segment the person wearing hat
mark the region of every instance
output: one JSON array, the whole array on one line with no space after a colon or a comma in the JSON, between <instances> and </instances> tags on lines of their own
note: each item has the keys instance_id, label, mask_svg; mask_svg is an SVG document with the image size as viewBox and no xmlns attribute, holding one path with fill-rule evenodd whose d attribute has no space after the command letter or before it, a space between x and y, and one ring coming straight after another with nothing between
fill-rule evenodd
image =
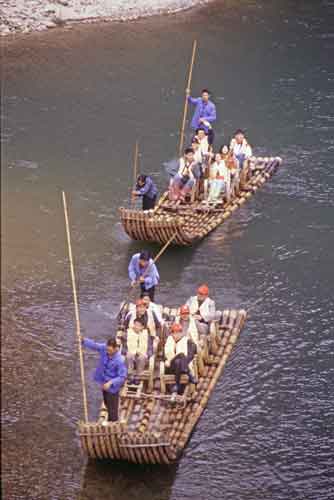
<instances>
[{"instance_id":1,"label":"person wearing hat","mask_svg":"<svg viewBox=\"0 0 334 500\"><path fill-rule=\"evenodd\" d=\"M189 338L183 334L182 327L179 323L173 323L171 326L170 333L165 344L164 352L165 356L165 365L167 373L171 373L175 375L176 383L175 387L173 388L173 392L177 392L177 394L182 395L185 389L185 384L181 384L181 374L188 374L190 383L195 383L195 382L192 372L192 361L197 351L195 343Z\"/></svg>"},{"instance_id":2,"label":"person wearing hat","mask_svg":"<svg viewBox=\"0 0 334 500\"><path fill-rule=\"evenodd\" d=\"M199 286L197 290L197 295L193 296L189 298L186 304L190 308L190 313L193 317L196 323L197 328L200 335L207 335L209 332L209 325L211 321L220 319L222 313L218 311L216 312L215 302L209 297L209 290L208 285L204 284Z\"/></svg>"},{"instance_id":3,"label":"person wearing hat","mask_svg":"<svg viewBox=\"0 0 334 500\"><path fill-rule=\"evenodd\" d=\"M179 313L179 317L176 319L181 326L183 335L189 338L195 343L198 348L199 346L199 335L197 326L194 318L190 314L190 309L188 305L185 304L180 307Z\"/></svg>"},{"instance_id":4,"label":"person wearing hat","mask_svg":"<svg viewBox=\"0 0 334 500\"><path fill-rule=\"evenodd\" d=\"M126 330L130 327L133 327L134 319L140 319L148 330L151 336L155 336L160 334L162 324L162 318L160 322L160 320L154 309L148 307L147 297L149 301L149 304L153 304L150 300L148 293L144 291L143 298L137 300L135 305L135 309L128 312L125 318L124 323L124 327Z\"/></svg>"},{"instance_id":5,"label":"person wearing hat","mask_svg":"<svg viewBox=\"0 0 334 500\"><path fill-rule=\"evenodd\" d=\"M145 292L148 292L150 297L152 301L154 301L155 287L159 283L160 277L156 266L148 251L142 251L142 252L134 254L131 259L128 268L129 279L131 280L131 285L133 288L136 284L140 284L141 292L141 299Z\"/></svg>"},{"instance_id":6,"label":"person wearing hat","mask_svg":"<svg viewBox=\"0 0 334 500\"><path fill-rule=\"evenodd\" d=\"M135 199L135 197L142 197L142 210L149 210L154 208L157 198L158 190L155 184L150 176L142 174L138 176L135 190L132 191L132 195Z\"/></svg>"}]
</instances>

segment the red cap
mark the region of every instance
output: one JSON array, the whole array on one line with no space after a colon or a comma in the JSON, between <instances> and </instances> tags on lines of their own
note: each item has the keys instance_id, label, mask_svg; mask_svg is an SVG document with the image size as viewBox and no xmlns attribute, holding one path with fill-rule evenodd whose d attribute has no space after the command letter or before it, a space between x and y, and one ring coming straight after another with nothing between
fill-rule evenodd
<instances>
[{"instance_id":1,"label":"red cap","mask_svg":"<svg viewBox=\"0 0 334 500\"><path fill-rule=\"evenodd\" d=\"M171 332L175 333L176 332L182 332L182 326L178 323L173 323L171 326Z\"/></svg>"},{"instance_id":2,"label":"red cap","mask_svg":"<svg viewBox=\"0 0 334 500\"><path fill-rule=\"evenodd\" d=\"M197 293L201 294L202 295L209 295L209 289L207 285L204 284L202 285L198 288Z\"/></svg>"},{"instance_id":3,"label":"red cap","mask_svg":"<svg viewBox=\"0 0 334 500\"><path fill-rule=\"evenodd\" d=\"M146 306L145 302L141 299L138 299L136 302L136 306L140 306L144 305Z\"/></svg>"},{"instance_id":4,"label":"red cap","mask_svg":"<svg viewBox=\"0 0 334 500\"><path fill-rule=\"evenodd\" d=\"M188 306L186 305L182 305L180 308L180 312L181 316L183 314L189 314L190 312L190 310Z\"/></svg>"}]
</instances>

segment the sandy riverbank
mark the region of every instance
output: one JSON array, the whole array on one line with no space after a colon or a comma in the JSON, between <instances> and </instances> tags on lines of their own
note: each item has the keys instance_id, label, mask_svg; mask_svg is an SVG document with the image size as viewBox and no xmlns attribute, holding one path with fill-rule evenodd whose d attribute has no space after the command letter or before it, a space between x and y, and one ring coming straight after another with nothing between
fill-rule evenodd
<instances>
[{"instance_id":1,"label":"sandy riverbank","mask_svg":"<svg viewBox=\"0 0 334 500\"><path fill-rule=\"evenodd\" d=\"M171 13L207 3L211 0L56 0L52 1L44 0L2 0L0 7L0 35L4 36L19 33L26 33L46 30L77 22L92 22L97 20L116 21L124 21L158 14Z\"/></svg>"}]
</instances>

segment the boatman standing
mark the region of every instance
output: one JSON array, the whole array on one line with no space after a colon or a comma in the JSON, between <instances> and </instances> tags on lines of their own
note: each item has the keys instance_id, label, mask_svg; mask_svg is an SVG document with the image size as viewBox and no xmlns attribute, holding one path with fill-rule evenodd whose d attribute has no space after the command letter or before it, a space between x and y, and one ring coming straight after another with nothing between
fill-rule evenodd
<instances>
[{"instance_id":1,"label":"boatman standing","mask_svg":"<svg viewBox=\"0 0 334 500\"><path fill-rule=\"evenodd\" d=\"M84 347L95 351L100 354L100 359L94 375L94 380L101 385L105 405L108 411L108 421L113 422L118 420L119 392L124 384L127 377L127 369L125 361L118 348L118 345L115 339L111 338L105 343L99 343L87 338L82 338L82 343Z\"/></svg>"},{"instance_id":2,"label":"boatman standing","mask_svg":"<svg viewBox=\"0 0 334 500\"><path fill-rule=\"evenodd\" d=\"M131 281L131 286L135 286L136 284L140 284L141 292L141 298L146 291L153 303L154 301L155 286L159 283L160 277L156 266L148 251L142 251L141 253L137 253L133 255L130 261L128 268L129 277Z\"/></svg>"},{"instance_id":3,"label":"boatman standing","mask_svg":"<svg viewBox=\"0 0 334 500\"><path fill-rule=\"evenodd\" d=\"M132 196L137 197L142 196L143 205L142 203L142 209L145 210L153 209L155 205L158 191L156 186L153 181L151 177L146 175L142 174L138 176L135 190L132 191Z\"/></svg>"},{"instance_id":4,"label":"boatman standing","mask_svg":"<svg viewBox=\"0 0 334 500\"><path fill-rule=\"evenodd\" d=\"M204 129L207 134L210 132L213 143L213 134L212 125L216 118L216 107L214 103L209 100L210 95L207 89L202 89L201 97L195 98L191 97L189 89L187 91L188 101L196 106L194 114L191 123L191 128L195 131L200 128Z\"/></svg>"}]
</instances>

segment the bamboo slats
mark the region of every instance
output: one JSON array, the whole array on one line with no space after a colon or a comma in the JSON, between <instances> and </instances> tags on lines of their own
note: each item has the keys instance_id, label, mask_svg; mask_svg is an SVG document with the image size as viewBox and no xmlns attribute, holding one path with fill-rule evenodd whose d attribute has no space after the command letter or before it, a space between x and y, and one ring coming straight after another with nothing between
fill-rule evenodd
<instances>
[{"instance_id":1,"label":"bamboo slats","mask_svg":"<svg viewBox=\"0 0 334 500\"><path fill-rule=\"evenodd\" d=\"M229 203L225 203L223 207L218 209L208 207L200 201L189 204L180 204L176 202L168 202L168 193L164 193L154 210L145 211L120 208L121 221L126 232L131 238L136 240L156 242L163 245L176 233L173 244L184 246L188 246L200 240L221 224L248 200L276 171L282 161L279 157L266 158L258 157L251 160L250 171L251 175L247 183Z\"/></svg>"},{"instance_id":2,"label":"bamboo slats","mask_svg":"<svg viewBox=\"0 0 334 500\"><path fill-rule=\"evenodd\" d=\"M182 452L197 422L205 408L217 382L225 367L228 358L237 340L246 319L246 310L224 310L221 322L212 324L208 338L208 352L202 364L197 383L187 385L184 395L174 397L169 393L168 388L175 381L173 375L166 375L159 369L163 361L157 360L153 384L153 390L147 391L148 385L152 389L148 376L133 390L132 386L125 385L122 390L120 399L119 422L104 424L107 414L104 405L101 406L98 422L79 422L79 434L83 451L89 457L93 459L104 459L123 460L135 463L150 463L169 464L178 459ZM163 308L164 312L175 313L176 309ZM183 382L188 382L188 375L183 375Z\"/></svg>"}]
</instances>

